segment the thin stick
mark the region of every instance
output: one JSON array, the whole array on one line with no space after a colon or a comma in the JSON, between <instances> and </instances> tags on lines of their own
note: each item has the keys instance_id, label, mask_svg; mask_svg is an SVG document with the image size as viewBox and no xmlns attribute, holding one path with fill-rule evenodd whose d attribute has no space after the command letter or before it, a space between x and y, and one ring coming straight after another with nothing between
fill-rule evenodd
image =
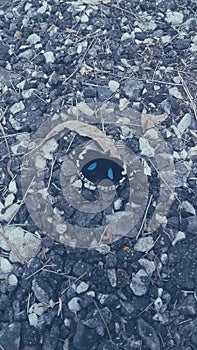
<instances>
[{"instance_id":1,"label":"thin stick","mask_svg":"<svg viewBox=\"0 0 197 350\"><path fill-rule=\"evenodd\" d=\"M86 272L83 273L83 274L74 280L71 284L72 285L70 285L61 292L61 295L63 295L68 289L72 287L73 284L79 280L88 273Z\"/></svg>"},{"instance_id":2,"label":"thin stick","mask_svg":"<svg viewBox=\"0 0 197 350\"><path fill-rule=\"evenodd\" d=\"M48 180L47 191L49 189L52 177L53 170L55 163L56 159L53 159L50 171L49 182Z\"/></svg>"},{"instance_id":3,"label":"thin stick","mask_svg":"<svg viewBox=\"0 0 197 350\"><path fill-rule=\"evenodd\" d=\"M93 299L95 305L97 309L101 319L106 329L109 339L112 340L111 333L110 335L109 329L105 320L97 304L95 300Z\"/></svg>"},{"instance_id":4,"label":"thin stick","mask_svg":"<svg viewBox=\"0 0 197 350\"><path fill-rule=\"evenodd\" d=\"M136 236L136 240L138 239L141 232L144 226L144 224L146 220L147 213L151 203L153 197L152 193L151 196L150 196L148 204L146 208L142 223L138 232Z\"/></svg>"},{"instance_id":5,"label":"thin stick","mask_svg":"<svg viewBox=\"0 0 197 350\"><path fill-rule=\"evenodd\" d=\"M7 137L3 127L2 123L0 123L0 128L2 132L4 140L5 140L6 147L8 152L9 162L8 160L7 168L8 172L12 179L14 176L12 172L11 173L10 166L11 166L12 158L9 146L7 139ZM3 112L1 109L1 112L0 119L2 119L6 112L8 108L7 106L6 108Z\"/></svg>"},{"instance_id":6,"label":"thin stick","mask_svg":"<svg viewBox=\"0 0 197 350\"><path fill-rule=\"evenodd\" d=\"M197 120L197 109L195 103L186 83L180 73L178 69L177 70L178 74L180 79L182 83L183 89L184 87L185 92L189 99L193 109L196 120Z\"/></svg>"}]
</instances>

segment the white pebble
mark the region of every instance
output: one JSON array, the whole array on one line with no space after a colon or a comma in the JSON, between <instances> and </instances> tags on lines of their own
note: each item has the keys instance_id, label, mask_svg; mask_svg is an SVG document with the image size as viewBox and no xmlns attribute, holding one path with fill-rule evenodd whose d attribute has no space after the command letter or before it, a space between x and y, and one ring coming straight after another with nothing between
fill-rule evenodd
<instances>
[{"instance_id":1,"label":"white pebble","mask_svg":"<svg viewBox=\"0 0 197 350\"><path fill-rule=\"evenodd\" d=\"M184 131L188 128L191 123L191 119L192 119L190 114L188 113L186 113L183 118L182 118L178 124L178 126L177 126L179 131L181 134L185 132Z\"/></svg>"},{"instance_id":2,"label":"white pebble","mask_svg":"<svg viewBox=\"0 0 197 350\"><path fill-rule=\"evenodd\" d=\"M46 63L54 63L55 59L54 53L52 51L48 51L44 53L44 55Z\"/></svg>"},{"instance_id":3,"label":"white pebble","mask_svg":"<svg viewBox=\"0 0 197 350\"><path fill-rule=\"evenodd\" d=\"M153 238L150 236L146 237L139 238L134 247L134 250L143 252L147 252L153 247L154 243Z\"/></svg>"},{"instance_id":4,"label":"white pebble","mask_svg":"<svg viewBox=\"0 0 197 350\"><path fill-rule=\"evenodd\" d=\"M173 87L169 89L169 94L174 97L178 99L183 99L183 98L177 87Z\"/></svg>"},{"instance_id":5,"label":"white pebble","mask_svg":"<svg viewBox=\"0 0 197 350\"><path fill-rule=\"evenodd\" d=\"M81 307L79 303L80 302L80 298L76 297L72 298L68 303L68 307L70 311L75 312L80 311L81 309Z\"/></svg>"},{"instance_id":6,"label":"white pebble","mask_svg":"<svg viewBox=\"0 0 197 350\"><path fill-rule=\"evenodd\" d=\"M21 100L20 102L16 103L15 104L11 106L10 111L12 114L15 114L19 112L20 111L24 110L25 108L25 106Z\"/></svg>"},{"instance_id":7,"label":"white pebble","mask_svg":"<svg viewBox=\"0 0 197 350\"><path fill-rule=\"evenodd\" d=\"M27 39L27 41L31 44L36 44L36 43L41 41L40 35L39 37L38 35L34 33L30 35Z\"/></svg>"},{"instance_id":8,"label":"white pebble","mask_svg":"<svg viewBox=\"0 0 197 350\"><path fill-rule=\"evenodd\" d=\"M14 194L12 193L8 195L5 199L5 207L7 207L13 204L13 202L15 198Z\"/></svg>"},{"instance_id":9,"label":"white pebble","mask_svg":"<svg viewBox=\"0 0 197 350\"><path fill-rule=\"evenodd\" d=\"M0 258L0 271L3 273L9 273L13 270L13 266L12 265L9 261L8 259L1 257Z\"/></svg>"},{"instance_id":10,"label":"white pebble","mask_svg":"<svg viewBox=\"0 0 197 350\"><path fill-rule=\"evenodd\" d=\"M36 327L38 323L38 316L36 314L32 313L28 315L29 324L32 326Z\"/></svg>"},{"instance_id":11,"label":"white pebble","mask_svg":"<svg viewBox=\"0 0 197 350\"><path fill-rule=\"evenodd\" d=\"M16 182L17 181L13 180L9 183L9 187L8 187L10 192L16 194L17 192Z\"/></svg>"},{"instance_id":12,"label":"white pebble","mask_svg":"<svg viewBox=\"0 0 197 350\"><path fill-rule=\"evenodd\" d=\"M179 241L186 238L186 236L184 232L180 231L176 234L176 237L175 238L172 242L172 246L173 246Z\"/></svg>"},{"instance_id":13,"label":"white pebble","mask_svg":"<svg viewBox=\"0 0 197 350\"><path fill-rule=\"evenodd\" d=\"M118 89L120 85L117 81L113 80L110 80L108 85L111 91L114 92L118 90L116 89Z\"/></svg>"},{"instance_id":14,"label":"white pebble","mask_svg":"<svg viewBox=\"0 0 197 350\"><path fill-rule=\"evenodd\" d=\"M167 22L170 23L175 24L173 25L182 24L183 22L183 14L179 12L175 11L172 11L168 9L166 15Z\"/></svg>"},{"instance_id":15,"label":"white pebble","mask_svg":"<svg viewBox=\"0 0 197 350\"><path fill-rule=\"evenodd\" d=\"M18 282L18 280L15 274L10 274L8 280L9 285L12 286L17 286Z\"/></svg>"},{"instance_id":16,"label":"white pebble","mask_svg":"<svg viewBox=\"0 0 197 350\"><path fill-rule=\"evenodd\" d=\"M81 18L81 22L83 23L87 23L89 21L89 17L85 14L83 14Z\"/></svg>"},{"instance_id":17,"label":"white pebble","mask_svg":"<svg viewBox=\"0 0 197 350\"><path fill-rule=\"evenodd\" d=\"M87 291L87 290L89 287L90 286L86 283L82 281L77 287L76 289L76 293L79 294L83 293L83 292Z\"/></svg>"}]
</instances>

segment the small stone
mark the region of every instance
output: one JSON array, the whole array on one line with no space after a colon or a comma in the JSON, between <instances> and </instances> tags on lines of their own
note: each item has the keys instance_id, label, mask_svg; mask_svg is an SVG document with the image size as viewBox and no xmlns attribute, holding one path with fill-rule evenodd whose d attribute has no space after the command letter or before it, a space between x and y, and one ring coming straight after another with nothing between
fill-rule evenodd
<instances>
[{"instance_id":1,"label":"small stone","mask_svg":"<svg viewBox=\"0 0 197 350\"><path fill-rule=\"evenodd\" d=\"M117 211L121 208L122 204L122 200L123 199L119 198L114 202L114 210Z\"/></svg>"},{"instance_id":2,"label":"small stone","mask_svg":"<svg viewBox=\"0 0 197 350\"><path fill-rule=\"evenodd\" d=\"M139 138L139 142L141 153L141 154L146 156L149 157L154 157L155 153L154 148L152 147L147 139L143 137L141 137Z\"/></svg>"},{"instance_id":3,"label":"small stone","mask_svg":"<svg viewBox=\"0 0 197 350\"><path fill-rule=\"evenodd\" d=\"M23 58L27 60L30 60L32 58L33 54L33 50L32 49L28 49L26 50L25 50L18 55L19 58Z\"/></svg>"},{"instance_id":4,"label":"small stone","mask_svg":"<svg viewBox=\"0 0 197 350\"><path fill-rule=\"evenodd\" d=\"M47 1L43 1L42 4L43 5L39 8L38 8L37 12L41 14L44 14L46 12L48 5Z\"/></svg>"},{"instance_id":5,"label":"small stone","mask_svg":"<svg viewBox=\"0 0 197 350\"><path fill-rule=\"evenodd\" d=\"M29 309L29 313L33 313L39 316L42 316L43 313L47 311L48 308L47 305L46 305L42 303L34 303L34 305L33 303Z\"/></svg>"},{"instance_id":6,"label":"small stone","mask_svg":"<svg viewBox=\"0 0 197 350\"><path fill-rule=\"evenodd\" d=\"M179 131L181 134L188 128L191 123L191 121L192 119L190 114L188 113L187 112L178 124L178 126L177 126Z\"/></svg>"},{"instance_id":7,"label":"small stone","mask_svg":"<svg viewBox=\"0 0 197 350\"><path fill-rule=\"evenodd\" d=\"M132 78L131 78L127 80L123 83L122 89L126 96L127 97L133 100L135 100L139 98L142 92L144 85L142 82L136 79Z\"/></svg>"},{"instance_id":8,"label":"small stone","mask_svg":"<svg viewBox=\"0 0 197 350\"><path fill-rule=\"evenodd\" d=\"M197 145L195 146L190 148L187 154L187 157L190 159L196 156L197 156Z\"/></svg>"},{"instance_id":9,"label":"small stone","mask_svg":"<svg viewBox=\"0 0 197 350\"><path fill-rule=\"evenodd\" d=\"M121 98L119 102L119 107L120 111L122 111L128 106L129 102L130 101L126 98Z\"/></svg>"},{"instance_id":10,"label":"small stone","mask_svg":"<svg viewBox=\"0 0 197 350\"><path fill-rule=\"evenodd\" d=\"M5 273L10 273L13 269L13 267L11 263L10 263L8 259L1 257L0 258L0 270L1 272L7 274Z\"/></svg>"},{"instance_id":11,"label":"small stone","mask_svg":"<svg viewBox=\"0 0 197 350\"><path fill-rule=\"evenodd\" d=\"M68 302L68 306L69 310L75 313L76 312L80 311L81 309L80 303L80 299L79 297L75 297L73 298Z\"/></svg>"},{"instance_id":12,"label":"small stone","mask_svg":"<svg viewBox=\"0 0 197 350\"><path fill-rule=\"evenodd\" d=\"M10 225L11 226L4 227L4 234L15 247L20 255L25 259L28 260L35 255L40 247L40 239L36 238L34 235L29 232L25 231L21 228ZM0 241L0 246L4 249L11 252L9 257L11 262L20 262L20 260L18 256L12 251L10 251L10 247L5 241L1 240Z\"/></svg>"},{"instance_id":13,"label":"small stone","mask_svg":"<svg viewBox=\"0 0 197 350\"><path fill-rule=\"evenodd\" d=\"M79 294L83 293L88 290L89 286L88 284L82 281L76 288L76 293Z\"/></svg>"},{"instance_id":14,"label":"small stone","mask_svg":"<svg viewBox=\"0 0 197 350\"><path fill-rule=\"evenodd\" d=\"M184 231L188 233L197 234L197 215L193 216L191 216L182 220L183 228L184 226Z\"/></svg>"},{"instance_id":15,"label":"small stone","mask_svg":"<svg viewBox=\"0 0 197 350\"><path fill-rule=\"evenodd\" d=\"M134 250L143 252L147 252L152 249L153 245L154 247L154 242L152 237L150 236L146 237L139 238L134 247Z\"/></svg>"},{"instance_id":16,"label":"small stone","mask_svg":"<svg viewBox=\"0 0 197 350\"><path fill-rule=\"evenodd\" d=\"M38 323L38 316L34 313L32 313L28 315L28 318L30 326L37 327Z\"/></svg>"},{"instance_id":17,"label":"small stone","mask_svg":"<svg viewBox=\"0 0 197 350\"><path fill-rule=\"evenodd\" d=\"M16 194L17 193L17 189L16 182L17 181L14 180L10 181L9 186L8 188L10 192Z\"/></svg>"},{"instance_id":18,"label":"small stone","mask_svg":"<svg viewBox=\"0 0 197 350\"><path fill-rule=\"evenodd\" d=\"M179 231L176 235L175 239L172 241L172 246L173 246L179 241L186 238L186 236L184 232Z\"/></svg>"},{"instance_id":19,"label":"small stone","mask_svg":"<svg viewBox=\"0 0 197 350\"><path fill-rule=\"evenodd\" d=\"M185 210L186 212L191 214L194 215L195 215L196 211L195 213L195 209L193 205L187 201L183 201L180 205L180 208Z\"/></svg>"},{"instance_id":20,"label":"small stone","mask_svg":"<svg viewBox=\"0 0 197 350\"><path fill-rule=\"evenodd\" d=\"M109 281L112 287L116 287L117 281L116 274L116 270L114 269L108 269L107 272Z\"/></svg>"},{"instance_id":21,"label":"small stone","mask_svg":"<svg viewBox=\"0 0 197 350\"><path fill-rule=\"evenodd\" d=\"M183 22L183 14L181 12L173 11L172 11L168 9L166 15L166 19L168 23L172 23L173 25L182 24Z\"/></svg>"},{"instance_id":22,"label":"small stone","mask_svg":"<svg viewBox=\"0 0 197 350\"><path fill-rule=\"evenodd\" d=\"M38 35L34 33L30 35L29 36L27 39L28 42L33 45L33 44L37 44L36 43L41 41L40 35L39 37Z\"/></svg>"},{"instance_id":23,"label":"small stone","mask_svg":"<svg viewBox=\"0 0 197 350\"><path fill-rule=\"evenodd\" d=\"M9 222L15 214L19 210L20 206L18 203L14 203L8 207L4 213L0 213L0 220L6 220L4 221Z\"/></svg>"},{"instance_id":24,"label":"small stone","mask_svg":"<svg viewBox=\"0 0 197 350\"><path fill-rule=\"evenodd\" d=\"M170 35L165 35L161 37L161 39L163 43L164 44L168 44L172 39Z\"/></svg>"},{"instance_id":25,"label":"small stone","mask_svg":"<svg viewBox=\"0 0 197 350\"><path fill-rule=\"evenodd\" d=\"M20 349L20 336L22 324L18 322L14 323L12 323L7 326L7 324L0 332L0 342L1 348L7 350L11 349L18 350Z\"/></svg>"},{"instance_id":26,"label":"small stone","mask_svg":"<svg viewBox=\"0 0 197 350\"><path fill-rule=\"evenodd\" d=\"M25 109L25 106L21 100L20 102L16 103L15 104L11 106L10 111L12 114L15 114Z\"/></svg>"},{"instance_id":27,"label":"small stone","mask_svg":"<svg viewBox=\"0 0 197 350\"><path fill-rule=\"evenodd\" d=\"M15 274L10 274L8 278L8 282L10 286L17 286L18 282L18 280Z\"/></svg>"},{"instance_id":28,"label":"small stone","mask_svg":"<svg viewBox=\"0 0 197 350\"><path fill-rule=\"evenodd\" d=\"M110 80L108 84L109 87L112 92L113 92L117 91L120 85L117 81L113 80Z\"/></svg>"},{"instance_id":29,"label":"small stone","mask_svg":"<svg viewBox=\"0 0 197 350\"><path fill-rule=\"evenodd\" d=\"M7 197L6 195L5 202L5 207L7 207L13 204L13 202L15 198L15 197L13 193L10 193Z\"/></svg>"},{"instance_id":30,"label":"small stone","mask_svg":"<svg viewBox=\"0 0 197 350\"><path fill-rule=\"evenodd\" d=\"M131 39L131 34L130 34L126 32L121 36L121 41L125 41L126 40Z\"/></svg>"},{"instance_id":31,"label":"small stone","mask_svg":"<svg viewBox=\"0 0 197 350\"><path fill-rule=\"evenodd\" d=\"M98 100L101 102L103 102L107 100L111 97L112 93L112 91L108 88L104 86L98 86L97 88L97 92Z\"/></svg>"},{"instance_id":32,"label":"small stone","mask_svg":"<svg viewBox=\"0 0 197 350\"><path fill-rule=\"evenodd\" d=\"M145 271L144 269L140 269L135 275L133 272L132 276L132 280L130 284L130 287L133 292L136 296L141 296L146 294L150 280L150 279L148 275Z\"/></svg>"},{"instance_id":33,"label":"small stone","mask_svg":"<svg viewBox=\"0 0 197 350\"><path fill-rule=\"evenodd\" d=\"M55 59L54 53L52 51L48 51L44 53L44 55L46 63L54 63Z\"/></svg>"},{"instance_id":34,"label":"small stone","mask_svg":"<svg viewBox=\"0 0 197 350\"><path fill-rule=\"evenodd\" d=\"M169 89L169 94L174 97L178 99L183 99L183 98L177 87L173 87Z\"/></svg>"},{"instance_id":35,"label":"small stone","mask_svg":"<svg viewBox=\"0 0 197 350\"><path fill-rule=\"evenodd\" d=\"M79 102L76 107L77 107L77 109L86 115L90 117L91 116L94 114L94 110L90 108L87 104L88 103L83 102Z\"/></svg>"},{"instance_id":36,"label":"small stone","mask_svg":"<svg viewBox=\"0 0 197 350\"><path fill-rule=\"evenodd\" d=\"M81 22L84 23L88 23L89 21L89 17L85 14L83 14L81 18Z\"/></svg>"},{"instance_id":37,"label":"small stone","mask_svg":"<svg viewBox=\"0 0 197 350\"><path fill-rule=\"evenodd\" d=\"M160 344L159 339L156 332L152 326L151 326L145 321L142 318L138 320L138 327L139 333L143 340L145 344L145 346L151 350L160 350Z\"/></svg>"},{"instance_id":38,"label":"small stone","mask_svg":"<svg viewBox=\"0 0 197 350\"><path fill-rule=\"evenodd\" d=\"M140 265L144 267L148 275L151 276L152 274L155 270L155 264L154 262L144 258L143 258L139 259L139 261Z\"/></svg>"},{"instance_id":39,"label":"small stone","mask_svg":"<svg viewBox=\"0 0 197 350\"><path fill-rule=\"evenodd\" d=\"M159 312L163 304L162 299L159 297L158 296L154 302L155 309L158 313Z\"/></svg>"}]
</instances>

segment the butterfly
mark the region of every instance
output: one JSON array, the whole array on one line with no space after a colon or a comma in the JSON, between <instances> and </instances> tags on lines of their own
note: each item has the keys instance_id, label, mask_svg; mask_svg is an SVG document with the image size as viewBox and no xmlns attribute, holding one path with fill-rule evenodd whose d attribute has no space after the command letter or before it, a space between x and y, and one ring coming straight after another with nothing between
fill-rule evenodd
<instances>
[{"instance_id":1,"label":"butterfly","mask_svg":"<svg viewBox=\"0 0 197 350\"><path fill-rule=\"evenodd\" d=\"M99 188L106 189L112 189L118 187L125 180L127 173L126 167L123 162L119 159L110 157L97 151L91 150L83 150L78 156L76 163L78 170L79 177L85 182L87 188L87 185L91 186L95 186Z\"/></svg>"}]
</instances>

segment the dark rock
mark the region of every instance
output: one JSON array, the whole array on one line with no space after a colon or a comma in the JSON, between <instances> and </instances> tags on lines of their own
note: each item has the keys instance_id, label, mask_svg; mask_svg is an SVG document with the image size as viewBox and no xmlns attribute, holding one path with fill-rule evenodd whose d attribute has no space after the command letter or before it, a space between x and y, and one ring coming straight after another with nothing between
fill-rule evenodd
<instances>
[{"instance_id":1,"label":"dark rock","mask_svg":"<svg viewBox=\"0 0 197 350\"><path fill-rule=\"evenodd\" d=\"M129 98L134 101L138 99L140 96L144 86L143 82L133 78L130 78L123 83L122 88L124 94Z\"/></svg>"},{"instance_id":2,"label":"dark rock","mask_svg":"<svg viewBox=\"0 0 197 350\"><path fill-rule=\"evenodd\" d=\"M117 346L112 340L103 340L105 341L101 341L103 342L99 345L98 350L119 350L118 344Z\"/></svg>"},{"instance_id":3,"label":"dark rock","mask_svg":"<svg viewBox=\"0 0 197 350\"><path fill-rule=\"evenodd\" d=\"M13 323L8 326L3 328L0 332L0 344L3 349L8 350L14 350L12 349L19 350L20 348L20 338L21 328L21 324L17 323Z\"/></svg>"},{"instance_id":4,"label":"dark rock","mask_svg":"<svg viewBox=\"0 0 197 350\"><path fill-rule=\"evenodd\" d=\"M87 273L83 278L91 275L91 270L92 270L90 265L83 261L78 261L73 267L73 271L74 275L76 275L78 277L82 275L86 272Z\"/></svg>"},{"instance_id":5,"label":"dark rock","mask_svg":"<svg viewBox=\"0 0 197 350\"><path fill-rule=\"evenodd\" d=\"M104 86L101 86L97 87L97 96L99 101L102 102L106 101L107 100L111 97L112 93L112 91L108 88Z\"/></svg>"},{"instance_id":6,"label":"dark rock","mask_svg":"<svg viewBox=\"0 0 197 350\"><path fill-rule=\"evenodd\" d=\"M35 327L28 325L30 324L25 323L23 326L22 331L22 339L24 344L27 345L35 345L39 343L40 337L39 331Z\"/></svg>"},{"instance_id":7,"label":"dark rock","mask_svg":"<svg viewBox=\"0 0 197 350\"><path fill-rule=\"evenodd\" d=\"M0 42L0 62L1 60L6 61L9 57L9 52L8 54L9 47L8 45L1 41Z\"/></svg>"},{"instance_id":8,"label":"dark rock","mask_svg":"<svg viewBox=\"0 0 197 350\"><path fill-rule=\"evenodd\" d=\"M89 328L96 328L100 326L103 326L103 319L105 320L106 324L109 324L112 316L112 314L108 307L104 307L103 309L100 309L100 313L99 314L98 310L93 310L89 313L88 314L87 313L86 320L81 322ZM102 319L101 317L102 314ZM100 314L101 312L101 316Z\"/></svg>"},{"instance_id":9,"label":"dark rock","mask_svg":"<svg viewBox=\"0 0 197 350\"><path fill-rule=\"evenodd\" d=\"M44 342L43 340L42 350L55 350L57 346L59 339L59 329L58 325L52 325L50 332L46 329L44 334L43 337Z\"/></svg>"},{"instance_id":10,"label":"dark rock","mask_svg":"<svg viewBox=\"0 0 197 350\"><path fill-rule=\"evenodd\" d=\"M185 232L193 234L197 234L197 215L193 215L195 216L191 216L187 218L184 218L182 221L182 227Z\"/></svg>"},{"instance_id":11,"label":"dark rock","mask_svg":"<svg viewBox=\"0 0 197 350\"><path fill-rule=\"evenodd\" d=\"M49 284L48 281L40 276L36 276L32 283L32 289L38 301L44 303L49 303L50 299L56 300L55 299L54 293L52 288Z\"/></svg>"},{"instance_id":12,"label":"dark rock","mask_svg":"<svg viewBox=\"0 0 197 350\"><path fill-rule=\"evenodd\" d=\"M173 47L176 49L181 50L187 49L190 45L190 40L188 39L175 39L173 43Z\"/></svg>"},{"instance_id":13,"label":"dark rock","mask_svg":"<svg viewBox=\"0 0 197 350\"><path fill-rule=\"evenodd\" d=\"M156 332L152 326L151 326L145 321L142 318L138 320L138 327L139 333L143 341L148 348L152 350L160 350L160 342Z\"/></svg>"},{"instance_id":14,"label":"dark rock","mask_svg":"<svg viewBox=\"0 0 197 350\"><path fill-rule=\"evenodd\" d=\"M99 344L98 343L97 340L95 336L95 332L84 326L82 322L78 322L80 323L77 323L76 333L74 335L73 339L73 343L74 347L78 350L87 350L96 349L95 345Z\"/></svg>"},{"instance_id":15,"label":"dark rock","mask_svg":"<svg viewBox=\"0 0 197 350\"><path fill-rule=\"evenodd\" d=\"M142 41L147 37L147 33L143 32L136 32L135 35L135 39L139 40L143 40Z\"/></svg>"}]
</instances>

